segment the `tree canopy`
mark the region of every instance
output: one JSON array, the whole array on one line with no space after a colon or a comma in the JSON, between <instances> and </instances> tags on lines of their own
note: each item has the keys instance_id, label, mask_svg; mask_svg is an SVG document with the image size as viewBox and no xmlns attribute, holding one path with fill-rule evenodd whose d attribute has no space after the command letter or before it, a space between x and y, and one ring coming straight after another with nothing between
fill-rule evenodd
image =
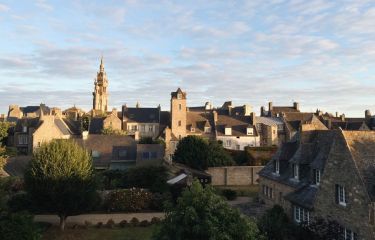
<instances>
[{"instance_id":1,"label":"tree canopy","mask_svg":"<svg viewBox=\"0 0 375 240\"><path fill-rule=\"evenodd\" d=\"M8 136L8 132L9 128L13 125L11 123L7 122L0 122L0 146L1 146L6 144L6 140Z\"/></svg>"},{"instance_id":2,"label":"tree canopy","mask_svg":"<svg viewBox=\"0 0 375 240\"><path fill-rule=\"evenodd\" d=\"M96 198L95 183L90 155L87 151L83 149L71 140L54 140L49 143L44 143L34 153L28 169L25 172L25 184L26 190L33 201L40 210L55 213L60 217L60 226L63 231L65 225L65 221L68 216L79 214L92 207Z\"/></svg>"},{"instance_id":3,"label":"tree canopy","mask_svg":"<svg viewBox=\"0 0 375 240\"><path fill-rule=\"evenodd\" d=\"M209 167L220 166L233 165L233 161L231 157L226 151L221 144L216 141L208 141L198 136L187 136L180 141L174 154L173 159L176 162L184 164L193 168L201 170L205 170Z\"/></svg>"},{"instance_id":4,"label":"tree canopy","mask_svg":"<svg viewBox=\"0 0 375 240\"><path fill-rule=\"evenodd\" d=\"M263 239L259 232L256 224L240 214L238 210L231 208L223 198L215 194L212 187L203 188L198 181L194 181L191 187L186 189L178 200L176 205L167 210L165 219L158 230L154 233L154 240L194 240L198 239L217 240L240 240Z\"/></svg>"}]
</instances>

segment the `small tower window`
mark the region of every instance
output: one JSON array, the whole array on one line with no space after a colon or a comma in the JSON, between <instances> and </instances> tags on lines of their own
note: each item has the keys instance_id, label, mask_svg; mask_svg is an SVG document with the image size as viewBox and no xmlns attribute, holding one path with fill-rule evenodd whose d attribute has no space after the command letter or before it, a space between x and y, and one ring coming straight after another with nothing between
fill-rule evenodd
<instances>
[{"instance_id":1,"label":"small tower window","mask_svg":"<svg viewBox=\"0 0 375 240\"><path fill-rule=\"evenodd\" d=\"M177 99L182 99L182 94L180 93L177 94Z\"/></svg>"},{"instance_id":2,"label":"small tower window","mask_svg":"<svg viewBox=\"0 0 375 240\"><path fill-rule=\"evenodd\" d=\"M178 126L181 126L181 121L178 121Z\"/></svg>"},{"instance_id":3,"label":"small tower window","mask_svg":"<svg viewBox=\"0 0 375 240\"><path fill-rule=\"evenodd\" d=\"M182 108L182 105L180 103L179 105L179 109L181 112Z\"/></svg>"}]
</instances>

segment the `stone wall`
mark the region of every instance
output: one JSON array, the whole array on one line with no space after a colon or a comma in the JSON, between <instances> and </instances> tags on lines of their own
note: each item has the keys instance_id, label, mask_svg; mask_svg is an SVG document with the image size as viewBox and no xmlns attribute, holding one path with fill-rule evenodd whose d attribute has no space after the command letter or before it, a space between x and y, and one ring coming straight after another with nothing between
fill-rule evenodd
<instances>
[{"instance_id":1,"label":"stone wall","mask_svg":"<svg viewBox=\"0 0 375 240\"><path fill-rule=\"evenodd\" d=\"M244 186L249 185L258 184L258 173L264 166L228 166L226 167L214 167L208 168L207 172L212 176L212 185L217 186Z\"/></svg>"}]
</instances>

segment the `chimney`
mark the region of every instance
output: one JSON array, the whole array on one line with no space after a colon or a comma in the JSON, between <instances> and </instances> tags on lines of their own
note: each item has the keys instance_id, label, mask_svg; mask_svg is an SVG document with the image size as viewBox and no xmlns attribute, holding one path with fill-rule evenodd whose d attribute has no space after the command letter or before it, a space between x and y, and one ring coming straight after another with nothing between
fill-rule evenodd
<instances>
[{"instance_id":1,"label":"chimney","mask_svg":"<svg viewBox=\"0 0 375 240\"><path fill-rule=\"evenodd\" d=\"M256 124L256 113L255 112L251 112L250 115L251 124L255 126Z\"/></svg>"},{"instance_id":2,"label":"chimney","mask_svg":"<svg viewBox=\"0 0 375 240\"><path fill-rule=\"evenodd\" d=\"M273 103L271 102L268 103L269 107L269 111L272 111L273 109Z\"/></svg>"},{"instance_id":3,"label":"chimney","mask_svg":"<svg viewBox=\"0 0 375 240\"><path fill-rule=\"evenodd\" d=\"M299 103L298 102L294 102L293 104L294 110L295 108L298 112L299 110Z\"/></svg>"},{"instance_id":4,"label":"chimney","mask_svg":"<svg viewBox=\"0 0 375 240\"><path fill-rule=\"evenodd\" d=\"M367 120L371 118L371 111L369 110L365 110L365 119Z\"/></svg>"},{"instance_id":5,"label":"chimney","mask_svg":"<svg viewBox=\"0 0 375 240\"><path fill-rule=\"evenodd\" d=\"M265 109L263 105L260 109L260 114L261 116L265 116Z\"/></svg>"},{"instance_id":6,"label":"chimney","mask_svg":"<svg viewBox=\"0 0 375 240\"><path fill-rule=\"evenodd\" d=\"M213 118L215 124L218 120L218 116L217 111L214 110L213 113Z\"/></svg>"},{"instance_id":7,"label":"chimney","mask_svg":"<svg viewBox=\"0 0 375 240\"><path fill-rule=\"evenodd\" d=\"M338 112L336 112L335 116L338 117Z\"/></svg>"},{"instance_id":8,"label":"chimney","mask_svg":"<svg viewBox=\"0 0 375 240\"><path fill-rule=\"evenodd\" d=\"M136 108L140 108L140 105L138 101L137 100L136 107Z\"/></svg>"},{"instance_id":9,"label":"chimney","mask_svg":"<svg viewBox=\"0 0 375 240\"><path fill-rule=\"evenodd\" d=\"M252 107L248 104L246 104L243 106L244 112L244 116L250 116L252 111Z\"/></svg>"},{"instance_id":10,"label":"chimney","mask_svg":"<svg viewBox=\"0 0 375 240\"><path fill-rule=\"evenodd\" d=\"M117 109L115 108L113 108L111 114L115 116L117 116Z\"/></svg>"},{"instance_id":11,"label":"chimney","mask_svg":"<svg viewBox=\"0 0 375 240\"><path fill-rule=\"evenodd\" d=\"M341 114L340 117L342 122L343 121L344 123L345 119L345 114Z\"/></svg>"},{"instance_id":12,"label":"chimney","mask_svg":"<svg viewBox=\"0 0 375 240\"><path fill-rule=\"evenodd\" d=\"M329 119L325 122L327 123L327 127L328 129L332 129L332 123L331 119Z\"/></svg>"},{"instance_id":13,"label":"chimney","mask_svg":"<svg viewBox=\"0 0 375 240\"><path fill-rule=\"evenodd\" d=\"M230 106L232 105L228 106L228 115L231 116L232 114L232 106Z\"/></svg>"}]
</instances>

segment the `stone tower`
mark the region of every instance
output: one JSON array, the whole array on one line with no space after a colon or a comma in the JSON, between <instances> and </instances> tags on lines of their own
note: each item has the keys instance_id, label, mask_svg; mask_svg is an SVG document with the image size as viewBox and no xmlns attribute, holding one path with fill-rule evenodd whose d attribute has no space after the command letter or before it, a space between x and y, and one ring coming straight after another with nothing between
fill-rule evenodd
<instances>
[{"instance_id":1,"label":"stone tower","mask_svg":"<svg viewBox=\"0 0 375 240\"><path fill-rule=\"evenodd\" d=\"M104 113L107 112L108 108L108 95L107 91L108 85L108 81L106 73L104 70L103 56L101 59L100 67L100 71L97 74L97 76L94 83L93 102L93 110Z\"/></svg>"},{"instance_id":2,"label":"stone tower","mask_svg":"<svg viewBox=\"0 0 375 240\"><path fill-rule=\"evenodd\" d=\"M171 131L173 135L180 139L186 136L186 117L187 113L186 100L186 94L187 93L183 92L179 87L176 92L172 92L171 95Z\"/></svg>"}]
</instances>

